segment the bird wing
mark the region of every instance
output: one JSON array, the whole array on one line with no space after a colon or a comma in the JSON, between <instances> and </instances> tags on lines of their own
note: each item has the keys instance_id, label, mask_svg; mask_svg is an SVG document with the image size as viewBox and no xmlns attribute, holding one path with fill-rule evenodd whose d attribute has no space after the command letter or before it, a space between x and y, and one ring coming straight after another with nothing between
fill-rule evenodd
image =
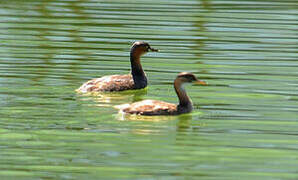
<instances>
[{"instance_id":1,"label":"bird wing","mask_svg":"<svg viewBox=\"0 0 298 180\"><path fill-rule=\"evenodd\" d=\"M136 102L128 106L124 107L122 110L123 112L132 114L149 115L166 115L173 114L177 112L177 105L175 104L168 103L163 101L151 100L146 100L142 101Z\"/></svg>"},{"instance_id":2,"label":"bird wing","mask_svg":"<svg viewBox=\"0 0 298 180\"><path fill-rule=\"evenodd\" d=\"M82 93L89 92L108 91L121 91L125 90L134 89L134 82L131 74L126 74L128 75L116 75L106 76L99 78L93 79L85 83L79 88L78 87L77 92L84 92Z\"/></svg>"}]
</instances>

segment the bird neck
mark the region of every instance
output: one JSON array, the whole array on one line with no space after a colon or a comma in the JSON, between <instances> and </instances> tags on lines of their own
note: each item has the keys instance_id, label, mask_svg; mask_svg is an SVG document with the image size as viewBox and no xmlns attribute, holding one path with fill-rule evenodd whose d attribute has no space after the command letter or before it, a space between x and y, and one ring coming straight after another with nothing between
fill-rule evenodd
<instances>
[{"instance_id":1,"label":"bird neck","mask_svg":"<svg viewBox=\"0 0 298 180\"><path fill-rule=\"evenodd\" d=\"M192 103L183 86L183 83L178 79L177 78L174 82L174 87L177 95L179 99L178 111L179 109L179 108L184 111L190 112L192 109Z\"/></svg>"},{"instance_id":2,"label":"bird neck","mask_svg":"<svg viewBox=\"0 0 298 180\"><path fill-rule=\"evenodd\" d=\"M138 52L131 51L130 56L131 67L131 71L133 78L135 86L136 89L140 89L146 87L147 85L147 79L145 74L142 68L140 59L141 55L141 53L136 53Z\"/></svg>"}]
</instances>

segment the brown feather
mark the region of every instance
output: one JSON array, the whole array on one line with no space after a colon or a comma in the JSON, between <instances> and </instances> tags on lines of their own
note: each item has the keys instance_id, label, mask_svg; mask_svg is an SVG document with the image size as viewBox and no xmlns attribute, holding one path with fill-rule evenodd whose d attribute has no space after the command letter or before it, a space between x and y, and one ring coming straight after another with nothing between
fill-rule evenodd
<instances>
[{"instance_id":1,"label":"brown feather","mask_svg":"<svg viewBox=\"0 0 298 180\"><path fill-rule=\"evenodd\" d=\"M131 74L126 74L128 75L116 75L106 76L99 78L93 79L85 83L79 88L75 91L83 93L90 92L95 92L110 91L108 92L117 91L122 91L127 90L134 89L134 82Z\"/></svg>"},{"instance_id":2,"label":"brown feather","mask_svg":"<svg viewBox=\"0 0 298 180\"><path fill-rule=\"evenodd\" d=\"M129 105L129 106L122 109L121 110L125 113L143 115L173 115L178 114L177 107L177 105L175 104L168 103L163 101L151 100L145 100L137 102L136 102Z\"/></svg>"}]
</instances>

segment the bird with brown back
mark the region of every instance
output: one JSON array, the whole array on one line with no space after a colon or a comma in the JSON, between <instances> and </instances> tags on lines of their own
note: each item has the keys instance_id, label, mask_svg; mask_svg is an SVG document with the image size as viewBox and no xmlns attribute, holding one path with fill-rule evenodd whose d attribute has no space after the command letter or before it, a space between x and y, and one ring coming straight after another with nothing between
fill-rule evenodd
<instances>
[{"instance_id":1,"label":"bird with brown back","mask_svg":"<svg viewBox=\"0 0 298 180\"><path fill-rule=\"evenodd\" d=\"M157 52L158 50L151 47L148 43L140 41L134 43L131 48L130 54L131 72L130 74L122 75L116 75L104 76L100 78L93 79L88 81L81 86L76 91L81 93L94 92L107 92L120 91L137 89L141 89L146 87L147 85L147 78L142 68L140 59L142 55L146 54L146 53L151 51L153 52Z\"/></svg>"},{"instance_id":2,"label":"bird with brown back","mask_svg":"<svg viewBox=\"0 0 298 180\"><path fill-rule=\"evenodd\" d=\"M174 81L174 88L178 97L179 101L179 104L174 104L162 101L154 100L145 100L137 102L130 104L126 104L115 106L118 109L120 109L120 112L128 114L147 115L177 115L191 112L193 109L192 101L191 101L184 88L184 83L188 83L193 82L197 84L204 85L208 85L203 81L199 80L191 73L185 72L183 72L178 74L178 75Z\"/></svg>"}]
</instances>

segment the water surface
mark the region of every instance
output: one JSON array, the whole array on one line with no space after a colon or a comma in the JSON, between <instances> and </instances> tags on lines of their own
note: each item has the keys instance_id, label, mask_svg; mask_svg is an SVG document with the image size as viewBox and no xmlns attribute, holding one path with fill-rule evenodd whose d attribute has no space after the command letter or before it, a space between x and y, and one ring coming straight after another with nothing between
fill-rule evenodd
<instances>
[{"instance_id":1,"label":"water surface","mask_svg":"<svg viewBox=\"0 0 298 180\"><path fill-rule=\"evenodd\" d=\"M297 50L298 38L297 33L298 3L293 0L255 1L194 0L148 1L106 1L84 0L22 1L0 1L0 179L201 179L297 179L298 149L297 140L298 118L298 71ZM160 49L160 53L149 53L142 58L142 64L148 76L150 84L146 90L91 96L77 95L73 90L89 79L106 75L128 73L130 69L129 60L129 50L132 43L138 40L148 41L152 47ZM155 99L176 103L177 99L172 86L173 80L180 71L189 71L208 82L209 86L186 86L195 106L194 113L173 117L123 117L111 106L146 99Z\"/></svg>"}]
</instances>

